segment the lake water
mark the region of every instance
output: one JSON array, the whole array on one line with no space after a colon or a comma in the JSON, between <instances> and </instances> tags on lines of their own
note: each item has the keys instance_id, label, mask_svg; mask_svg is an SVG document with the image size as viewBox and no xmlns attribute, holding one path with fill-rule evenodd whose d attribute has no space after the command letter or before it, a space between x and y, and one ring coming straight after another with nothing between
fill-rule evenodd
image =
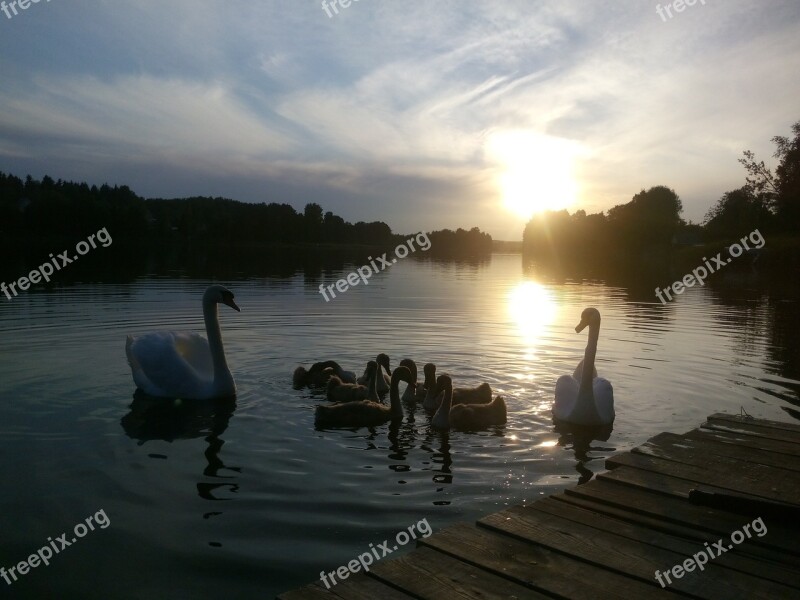
<instances>
[{"instance_id":1,"label":"lake water","mask_svg":"<svg viewBox=\"0 0 800 600\"><path fill-rule=\"evenodd\" d=\"M0 506L0 566L10 568L82 521L102 510L111 524L93 531L9 586L0 580L0 588L17 598L112 598L264 598L311 581L425 518L433 531L554 492L602 470L605 456L631 448L660 431L682 432L696 426L711 412L744 410L757 417L792 420L783 407L799 409L798 294L794 285L761 283L755 273L733 272L713 286L692 289L665 307L655 300L653 288L551 279L524 265L519 255L494 255L488 260L468 262L405 261L327 304L316 290L354 268L294 268L251 276L228 273L220 281L233 290L242 313L220 307L226 352L239 389L235 405L133 402L134 388L124 352L125 334L160 329L203 331L200 298L216 268L154 269L148 263L124 277L113 271L75 275L69 285L29 291L10 301L0 300L0 450L4 477ZM435 363L463 386L487 380L508 402L508 425L479 433L433 433L423 410L412 411L398 427L316 432L312 414L321 397L290 387L295 366L334 357L347 369L359 370L379 352L389 353L394 368L403 357ZM573 331L585 306L597 306L603 315L597 369L614 384L617 418L609 440L574 445L571 437L554 433L550 412L556 378L573 370L584 350L587 334Z\"/></svg>"}]
</instances>

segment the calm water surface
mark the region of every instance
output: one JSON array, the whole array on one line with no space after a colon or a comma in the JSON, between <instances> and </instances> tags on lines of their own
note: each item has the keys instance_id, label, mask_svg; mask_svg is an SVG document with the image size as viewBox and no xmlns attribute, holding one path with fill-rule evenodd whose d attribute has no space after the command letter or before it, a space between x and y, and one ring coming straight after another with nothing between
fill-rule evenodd
<instances>
[{"instance_id":1,"label":"calm water surface","mask_svg":"<svg viewBox=\"0 0 800 600\"><path fill-rule=\"evenodd\" d=\"M343 271L220 280L234 291L242 313L220 307L227 356L240 390L235 405L148 403L136 399L124 351L125 334L160 329L203 331L200 297L211 278L178 272L140 276L127 281L94 275L91 282L28 292L0 306L0 452L3 468L0 565L9 568L98 510L104 510L112 525L92 532L9 587L0 580L0 589L10 597L113 598L265 598L315 579L423 518L436 530L551 493L602 471L604 457L638 444L660 431L687 431L713 412L746 410L754 416L791 421L784 408L799 408L799 364L795 336L799 333L797 291L763 286L750 274L734 274L715 288L692 289L667 307L655 302L651 289L548 279L523 266L519 255L496 255L482 263L443 263L408 260L327 304L317 292L318 283L335 281ZM424 410L410 411L401 425L374 429L315 431L312 412L321 397L290 388L294 366L332 357L353 371L383 350L395 365L404 357L435 363L462 385L487 381L509 404L508 425L481 433L431 432ZM572 371L582 355L587 335L573 332L582 308L597 305L603 316L597 369L614 384L617 418L611 438L586 447L554 432L549 414L556 377Z\"/></svg>"}]
</instances>

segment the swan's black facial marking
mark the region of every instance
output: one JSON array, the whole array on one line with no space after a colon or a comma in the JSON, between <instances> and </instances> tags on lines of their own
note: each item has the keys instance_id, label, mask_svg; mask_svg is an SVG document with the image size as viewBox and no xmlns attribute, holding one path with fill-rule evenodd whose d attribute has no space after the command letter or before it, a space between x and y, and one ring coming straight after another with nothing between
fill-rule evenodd
<instances>
[{"instance_id":1,"label":"swan's black facial marking","mask_svg":"<svg viewBox=\"0 0 800 600\"><path fill-rule=\"evenodd\" d=\"M240 312L240 308L236 304L234 300L234 294L230 291L226 289L220 290L221 299L222 303L226 304L238 312Z\"/></svg>"}]
</instances>

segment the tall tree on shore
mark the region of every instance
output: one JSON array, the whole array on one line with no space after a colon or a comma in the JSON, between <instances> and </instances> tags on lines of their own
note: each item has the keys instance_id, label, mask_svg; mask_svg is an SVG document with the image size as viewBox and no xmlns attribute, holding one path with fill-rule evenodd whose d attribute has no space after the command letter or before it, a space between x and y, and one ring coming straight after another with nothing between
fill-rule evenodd
<instances>
[{"instance_id":1,"label":"tall tree on shore","mask_svg":"<svg viewBox=\"0 0 800 600\"><path fill-rule=\"evenodd\" d=\"M706 230L713 236L735 236L748 231L768 225L772 221L772 216L764 197L756 195L747 185L737 190L726 192L706 214L705 219Z\"/></svg>"},{"instance_id":2,"label":"tall tree on shore","mask_svg":"<svg viewBox=\"0 0 800 600\"><path fill-rule=\"evenodd\" d=\"M779 136L774 137L772 141L777 145L775 156L781 160L776 170L778 194L777 201L777 211L781 221L795 230L800 223L800 121L797 121L792 127L794 138Z\"/></svg>"},{"instance_id":3,"label":"tall tree on shore","mask_svg":"<svg viewBox=\"0 0 800 600\"><path fill-rule=\"evenodd\" d=\"M738 160L747 170L746 184L745 188L765 206L777 214L777 221L781 226L794 231L800 224L800 120L791 127L794 137L774 136L771 141L777 146L774 155L780 161L774 175L763 161L757 161L754 153L749 150L743 152L744 157Z\"/></svg>"}]
</instances>

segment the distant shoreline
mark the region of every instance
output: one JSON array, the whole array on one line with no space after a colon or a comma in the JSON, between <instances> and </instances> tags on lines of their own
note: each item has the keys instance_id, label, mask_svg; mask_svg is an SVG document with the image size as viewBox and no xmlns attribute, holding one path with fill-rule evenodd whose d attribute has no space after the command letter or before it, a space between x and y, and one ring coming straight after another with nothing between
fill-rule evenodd
<instances>
[{"instance_id":1,"label":"distant shoreline","mask_svg":"<svg viewBox=\"0 0 800 600\"><path fill-rule=\"evenodd\" d=\"M522 254L523 248L523 241L514 241L492 240L492 252Z\"/></svg>"}]
</instances>

